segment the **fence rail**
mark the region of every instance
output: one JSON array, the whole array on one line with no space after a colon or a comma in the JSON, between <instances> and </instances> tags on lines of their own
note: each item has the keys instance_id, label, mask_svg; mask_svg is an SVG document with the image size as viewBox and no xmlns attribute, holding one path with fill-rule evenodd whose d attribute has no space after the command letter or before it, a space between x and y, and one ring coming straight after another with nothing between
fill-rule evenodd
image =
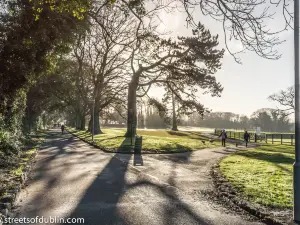
<instances>
[{"instance_id":1,"label":"fence rail","mask_svg":"<svg viewBox=\"0 0 300 225\"><path fill-rule=\"evenodd\" d=\"M279 143L281 144L285 144L294 145L295 143L295 136L294 134L278 133L260 133L260 135L257 135L255 132L251 131L249 132L248 132L250 136L250 140L248 141L258 142L262 142L275 144ZM243 140L244 138L244 132L234 131L226 131L227 137L233 139L239 140ZM222 130L220 129L215 129L215 135L220 135Z\"/></svg>"}]
</instances>

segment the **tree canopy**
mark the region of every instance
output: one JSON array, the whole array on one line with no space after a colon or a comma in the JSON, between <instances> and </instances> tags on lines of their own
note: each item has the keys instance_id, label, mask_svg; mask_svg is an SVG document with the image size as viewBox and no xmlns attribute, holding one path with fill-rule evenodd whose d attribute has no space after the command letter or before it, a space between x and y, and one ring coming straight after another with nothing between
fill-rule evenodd
<instances>
[{"instance_id":1,"label":"tree canopy","mask_svg":"<svg viewBox=\"0 0 300 225\"><path fill-rule=\"evenodd\" d=\"M233 40L240 42L244 51L252 51L265 58L277 60L280 56L275 47L284 41L278 38L278 33L293 27L289 24L293 18L287 1L271 2L260 0L245 0L241 2L185 0L156 1L116 0L107 1L89 0L60 1L52 0L1 0L0 23L0 117L1 124L0 131L8 131L17 138L21 135L25 127L30 127L39 116L54 112L55 116L61 112L69 115L70 123L75 124L78 129L85 129L85 120L88 115L90 120L95 117L97 132L101 133L99 117L107 115L110 110L120 111L121 116L127 110L128 134L136 134L131 128L137 126L138 106L140 98L147 97L149 90L153 87L164 87L165 93L162 99L150 100L149 104L159 106L158 111L170 119L172 113L176 118L180 114L191 115L196 112L201 116L209 112L198 99L197 94L202 91L217 97L221 95L223 88L213 75L220 69L224 50L219 49L218 35L211 35L210 30L197 20L193 10L220 22L223 27L225 45L230 54L234 56L237 62L241 62L237 52L231 51L229 43ZM185 37L167 38L158 31L160 14L183 9L192 35ZM285 24L281 30L275 31L266 26L272 16L279 16L278 7L281 7ZM293 92L273 96L273 100L288 107L280 111L291 112L293 103L286 97ZM90 100L95 100L95 105L91 105ZM93 107L96 113L91 113Z\"/></svg>"}]
</instances>

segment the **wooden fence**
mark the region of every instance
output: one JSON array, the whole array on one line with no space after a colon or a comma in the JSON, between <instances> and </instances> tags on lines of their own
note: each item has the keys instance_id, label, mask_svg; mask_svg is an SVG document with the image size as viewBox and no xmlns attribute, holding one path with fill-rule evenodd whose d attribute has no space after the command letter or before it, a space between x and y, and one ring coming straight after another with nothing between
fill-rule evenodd
<instances>
[{"instance_id":1,"label":"wooden fence","mask_svg":"<svg viewBox=\"0 0 300 225\"><path fill-rule=\"evenodd\" d=\"M295 139L294 141L295 136L294 134L280 133L260 133L260 135L256 135L256 134L257 133L249 131L251 132L248 132L250 136L250 142L262 142L276 144L285 144L294 145L295 143ZM227 137L233 139L239 140L243 140L244 138L244 132L236 131L226 131ZM215 129L215 135L220 135L222 130L220 129Z\"/></svg>"}]
</instances>

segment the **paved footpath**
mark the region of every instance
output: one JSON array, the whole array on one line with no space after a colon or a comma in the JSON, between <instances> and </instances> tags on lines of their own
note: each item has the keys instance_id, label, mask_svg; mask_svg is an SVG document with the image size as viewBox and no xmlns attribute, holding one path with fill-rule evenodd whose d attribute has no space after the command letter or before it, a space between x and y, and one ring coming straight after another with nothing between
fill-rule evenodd
<instances>
[{"instance_id":1,"label":"paved footpath","mask_svg":"<svg viewBox=\"0 0 300 225\"><path fill-rule=\"evenodd\" d=\"M221 157L231 151L221 148L202 150L189 153L162 155L147 155L111 154L104 153L67 134L61 136L58 131L52 130L52 137L48 139L39 152L36 163L26 187L21 192L18 198L16 212L19 217L34 218L32 217L84 218L85 224L94 225L126 224L139 225L169 225L184 224L188 225L197 224L206 225L210 224L227 225L247 225L262 224L254 220L248 221L245 217L230 211L215 203L211 202L204 197L203 191L212 190L212 181L209 175L210 167Z\"/></svg>"}]
</instances>

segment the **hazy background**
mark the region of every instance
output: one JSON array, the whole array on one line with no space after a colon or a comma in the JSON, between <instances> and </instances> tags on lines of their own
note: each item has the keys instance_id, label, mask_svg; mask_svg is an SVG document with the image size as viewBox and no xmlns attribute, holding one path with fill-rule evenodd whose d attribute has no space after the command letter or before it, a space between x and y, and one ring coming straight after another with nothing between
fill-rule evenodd
<instances>
[{"instance_id":1,"label":"hazy background","mask_svg":"<svg viewBox=\"0 0 300 225\"><path fill-rule=\"evenodd\" d=\"M223 61L222 69L216 73L216 79L223 85L224 89L221 98L199 94L199 101L207 107L215 111L228 111L249 116L258 109L263 108L276 108L276 104L266 98L273 93L292 85L294 81L293 68L293 31L290 30L280 34L281 39L287 40L282 45L278 46L278 50L282 55L281 59L277 60L270 60L264 59L251 52L247 52L239 55L242 60L242 64L236 63L233 57L226 51ZM184 14L178 12L173 14L162 13L160 17L162 21L159 28L163 31L167 31L174 30L170 36L182 36L191 35L191 29L187 29ZM207 17L200 18L200 13L198 18L211 32L214 35L219 34L220 48L225 47L224 40L223 28L221 24ZM282 28L282 18L278 16L269 21L269 26L277 30ZM163 94L162 90L157 88L153 88L150 93L151 96L160 98ZM230 42L231 50L238 50L242 48L238 42Z\"/></svg>"}]
</instances>

